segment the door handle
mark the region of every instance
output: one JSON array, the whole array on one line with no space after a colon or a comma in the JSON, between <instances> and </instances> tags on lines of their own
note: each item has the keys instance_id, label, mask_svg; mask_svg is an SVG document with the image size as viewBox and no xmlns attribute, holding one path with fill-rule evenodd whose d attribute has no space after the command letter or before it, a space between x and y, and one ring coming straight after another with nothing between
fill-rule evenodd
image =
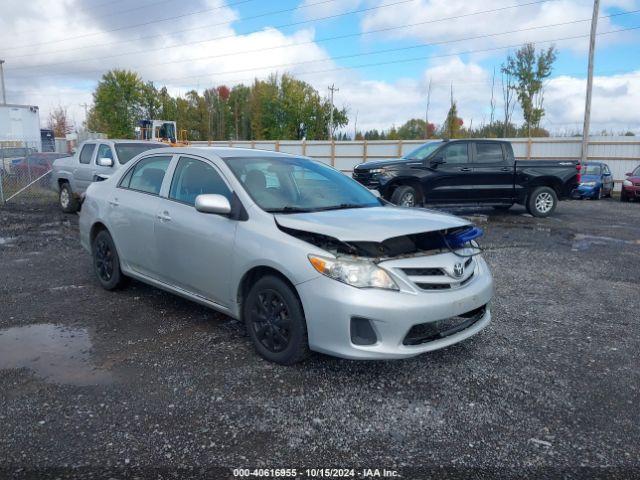
<instances>
[{"instance_id":1,"label":"door handle","mask_svg":"<svg viewBox=\"0 0 640 480\"><path fill-rule=\"evenodd\" d=\"M157 216L158 219L162 221L171 221L172 219L168 212L164 211L166 212L159 213Z\"/></svg>"},{"instance_id":2,"label":"door handle","mask_svg":"<svg viewBox=\"0 0 640 480\"><path fill-rule=\"evenodd\" d=\"M117 198L110 200L107 202L112 206L116 207L119 206L119 203Z\"/></svg>"},{"instance_id":3,"label":"door handle","mask_svg":"<svg viewBox=\"0 0 640 480\"><path fill-rule=\"evenodd\" d=\"M512 170L508 167L503 167L502 166L501 171L504 171L507 172Z\"/></svg>"},{"instance_id":4,"label":"door handle","mask_svg":"<svg viewBox=\"0 0 640 480\"><path fill-rule=\"evenodd\" d=\"M471 171L471 168L469 167L464 167L460 168L461 173L462 172L466 172Z\"/></svg>"}]
</instances>

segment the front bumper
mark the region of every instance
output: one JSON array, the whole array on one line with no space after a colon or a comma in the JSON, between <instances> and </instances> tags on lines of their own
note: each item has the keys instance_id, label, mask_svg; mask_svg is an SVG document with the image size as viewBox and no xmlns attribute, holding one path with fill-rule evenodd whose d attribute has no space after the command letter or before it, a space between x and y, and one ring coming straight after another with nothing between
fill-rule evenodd
<instances>
[{"instance_id":1,"label":"front bumper","mask_svg":"<svg viewBox=\"0 0 640 480\"><path fill-rule=\"evenodd\" d=\"M600 187L596 186L591 187L589 186L578 186L572 191L571 198L595 198Z\"/></svg>"},{"instance_id":2,"label":"front bumper","mask_svg":"<svg viewBox=\"0 0 640 480\"><path fill-rule=\"evenodd\" d=\"M476 265L472 281L461 288L447 291L412 291L408 290L394 291L375 289L358 289L323 276L297 285L307 320L309 346L312 350L348 359L394 359L411 357L454 344L474 335L487 326L491 318L489 303L493 294L493 280L485 261L476 256ZM448 319L478 309L486 305L483 315L469 327L448 336L416 345L405 345L403 341L413 326ZM367 318L376 334L376 342L371 345L355 345L351 339L351 321L352 317Z\"/></svg>"},{"instance_id":3,"label":"front bumper","mask_svg":"<svg viewBox=\"0 0 640 480\"><path fill-rule=\"evenodd\" d=\"M622 196L623 194L626 198L635 199L640 199L640 186L636 185L628 186L623 185L622 188Z\"/></svg>"}]
</instances>

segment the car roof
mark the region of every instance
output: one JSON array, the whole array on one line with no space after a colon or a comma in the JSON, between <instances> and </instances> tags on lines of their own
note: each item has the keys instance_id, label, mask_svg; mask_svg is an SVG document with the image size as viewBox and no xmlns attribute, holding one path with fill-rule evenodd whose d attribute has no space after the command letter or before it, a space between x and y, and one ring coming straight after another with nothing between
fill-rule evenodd
<instances>
[{"instance_id":1,"label":"car roof","mask_svg":"<svg viewBox=\"0 0 640 480\"><path fill-rule=\"evenodd\" d=\"M219 157L224 159L233 158L270 157L307 158L302 155L294 155L286 153L266 150L236 147L171 147L157 150L163 154L177 154L194 155L210 157Z\"/></svg>"}]
</instances>

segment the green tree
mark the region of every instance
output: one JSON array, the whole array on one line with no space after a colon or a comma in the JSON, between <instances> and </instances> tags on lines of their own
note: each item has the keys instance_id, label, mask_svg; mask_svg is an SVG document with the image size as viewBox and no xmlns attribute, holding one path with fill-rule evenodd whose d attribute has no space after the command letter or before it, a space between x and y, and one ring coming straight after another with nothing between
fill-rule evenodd
<instances>
[{"instance_id":1,"label":"green tree","mask_svg":"<svg viewBox=\"0 0 640 480\"><path fill-rule=\"evenodd\" d=\"M515 79L515 85L511 88L516 92L523 114L527 130L537 129L544 114L543 104L544 98L544 82L551 74L554 62L557 58L557 52L554 46L550 46L547 50L536 51L534 44L526 44L516 52L515 56L509 55L505 65L501 68L504 74L511 76Z\"/></svg>"},{"instance_id":2,"label":"green tree","mask_svg":"<svg viewBox=\"0 0 640 480\"><path fill-rule=\"evenodd\" d=\"M426 130L426 123L424 119L414 118L404 123L398 130L398 134L401 139L412 140L425 138Z\"/></svg>"},{"instance_id":3,"label":"green tree","mask_svg":"<svg viewBox=\"0 0 640 480\"><path fill-rule=\"evenodd\" d=\"M451 138L460 138L462 135L462 131L463 121L458 115L457 109L457 105L455 101L453 101L449 110L446 118L444 123L442 127L443 130L442 135Z\"/></svg>"},{"instance_id":4,"label":"green tree","mask_svg":"<svg viewBox=\"0 0 640 480\"><path fill-rule=\"evenodd\" d=\"M94 103L87 126L92 130L104 132L111 138L134 138L136 122L143 115L145 102L144 98L146 86L136 72L115 69L104 74L93 95Z\"/></svg>"}]
</instances>

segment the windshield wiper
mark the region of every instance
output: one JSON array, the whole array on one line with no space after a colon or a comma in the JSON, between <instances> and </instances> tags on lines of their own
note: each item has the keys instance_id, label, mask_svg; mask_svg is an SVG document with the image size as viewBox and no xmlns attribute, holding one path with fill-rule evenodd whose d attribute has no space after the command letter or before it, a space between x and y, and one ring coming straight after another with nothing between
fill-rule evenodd
<instances>
[{"instance_id":1,"label":"windshield wiper","mask_svg":"<svg viewBox=\"0 0 640 480\"><path fill-rule=\"evenodd\" d=\"M265 209L266 212L273 213L300 213L311 212L315 210L316 209L305 208L287 205L281 208Z\"/></svg>"},{"instance_id":2,"label":"windshield wiper","mask_svg":"<svg viewBox=\"0 0 640 480\"><path fill-rule=\"evenodd\" d=\"M364 208L371 207L371 205L354 204L350 203L342 203L342 204L325 207L320 207L316 209L316 211L333 210L345 209L360 208Z\"/></svg>"}]
</instances>

